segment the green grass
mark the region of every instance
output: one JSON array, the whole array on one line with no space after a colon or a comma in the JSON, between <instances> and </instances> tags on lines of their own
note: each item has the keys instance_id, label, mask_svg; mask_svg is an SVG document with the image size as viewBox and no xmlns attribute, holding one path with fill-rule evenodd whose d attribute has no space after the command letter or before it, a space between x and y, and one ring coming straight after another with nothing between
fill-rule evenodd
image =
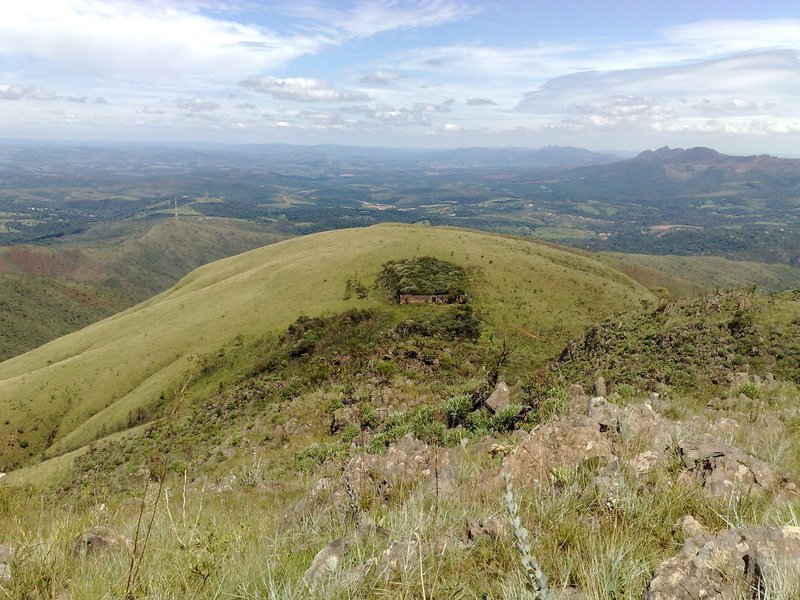
<instances>
[{"instance_id":1,"label":"green grass","mask_svg":"<svg viewBox=\"0 0 800 600\"><path fill-rule=\"evenodd\" d=\"M510 532L464 544L467 521L505 515L500 459L489 447L512 448L518 434L503 433L519 418L471 418L474 397L496 367L504 378L527 370L497 357L504 347L491 320L512 317L477 294L468 306L398 306L389 301L387 291L372 287L367 298L343 300L347 269L331 291L330 303L341 302L345 309L323 317L305 316L258 336L235 337L192 360L191 379L184 371L164 399L149 407L155 419L67 454L12 473L0 487L0 538L17 546L13 581L1 589L13 598L51 598L67 591L74 600L125 596L131 554L124 551L84 560L69 552L73 539L91 525L107 525L134 539L143 503L146 528L152 514L153 525L132 597L344 598L525 598L520 561ZM675 442L700 435L723 420L733 424L724 440L754 454L794 482L800 469L798 384L785 380L773 388L748 386L760 403L754 414L704 408L710 394L694 397L710 377L730 373L740 367L723 354L718 365L707 354L728 345L780 352L750 357L754 374L767 367L797 382L798 292L774 296L727 294L621 314L589 329L573 347L574 376L561 384L582 381L599 367L616 389L608 398L622 404L639 402L648 394L623 378L656 364L663 374L685 376L662 396L661 414L694 416L680 423L663 423L674 435L661 466L637 476L625 464L653 443L643 435L607 432L617 459L552 468L546 481L513 480L515 500L534 553L552 588L576 587L591 600L640 597L656 566L679 551L685 536L672 525L688 514L713 531L750 524L797 525L800 504L795 496L772 491L723 499L705 493L697 481L680 477ZM440 472L412 468L399 480L380 470L360 481L370 470L351 469L355 500L342 491L313 503L308 493L324 476L341 483L350 460L368 452L391 458L389 446L408 433L428 442L438 458L455 460L454 490L431 485ZM345 232L347 244L361 249L358 276L363 281L385 263L382 246L388 239L428 248L420 231L453 248L462 235L485 248L516 241L462 231L386 226ZM248 264L272 266L284 251L281 244L204 268L179 287L191 296L243 276L229 264L246 258ZM346 580L345 570L378 556L394 542L418 544L422 552L386 581L371 571L362 579ZM321 547L345 536L352 541L342 569L310 592L302 576ZM529 360L542 346L522 333L513 352ZM330 417L343 407L355 411L356 420L334 432ZM303 249L329 248L335 233L307 238ZM350 507L388 533L354 524ZM487 284L489 273L472 265L470 285ZM538 418L566 417L567 398ZM787 588L773 600L797 598L792 582L768 581ZM377 232L380 252L373 258L366 236ZM513 387L514 401L526 402L525 389ZM154 310L176 290L151 301ZM377 262L373 270L364 270L365 256ZM475 314L480 315L479 332L472 326ZM546 260L560 266L558 253ZM447 260L460 264L456 250Z\"/></svg>"},{"instance_id":2,"label":"green grass","mask_svg":"<svg viewBox=\"0 0 800 600\"><path fill-rule=\"evenodd\" d=\"M730 395L727 377L732 373L744 371L763 377L770 373L783 380L800 383L800 307L797 291L768 295L743 291L731 291L697 299L683 299L663 304L655 310L599 323L571 343L547 373L550 378L557 370L567 382L589 384L601 374L613 389L617 385L630 396L630 391L676 391L685 396L693 396L704 402L713 397Z\"/></svg>"},{"instance_id":3,"label":"green grass","mask_svg":"<svg viewBox=\"0 0 800 600\"><path fill-rule=\"evenodd\" d=\"M599 260L627 274L647 287L663 287L669 289L673 297L683 297L717 289L734 289L755 286L762 290L770 292L790 289L800 285L800 267L794 265L772 264L750 261L736 261L714 256L668 256L613 253L603 253L595 256Z\"/></svg>"},{"instance_id":4,"label":"green grass","mask_svg":"<svg viewBox=\"0 0 800 600\"><path fill-rule=\"evenodd\" d=\"M473 306L484 316L486 337L533 340L517 358L526 364L538 364L591 321L653 301L652 296L635 281L599 263L546 244L457 229L388 225L323 233L283 242L199 268L168 291L119 314L0 364L0 438L4 443L0 460L7 467L28 462L46 450L48 457L67 452L126 427L130 413L181 387L192 371L195 357L215 351L238 336L258 336L284 328L301 314L316 315L358 307L383 306L387 300L376 292L363 299L343 300L347 280L356 274L373 280L382 264L388 260L421 256L435 256L466 268L472 276Z\"/></svg>"},{"instance_id":5,"label":"green grass","mask_svg":"<svg viewBox=\"0 0 800 600\"><path fill-rule=\"evenodd\" d=\"M0 362L111 315L166 289L197 266L284 238L263 227L236 220L204 218L200 219L172 219L99 224L81 234L62 238L48 246L13 246L0 248Z\"/></svg>"}]
</instances>

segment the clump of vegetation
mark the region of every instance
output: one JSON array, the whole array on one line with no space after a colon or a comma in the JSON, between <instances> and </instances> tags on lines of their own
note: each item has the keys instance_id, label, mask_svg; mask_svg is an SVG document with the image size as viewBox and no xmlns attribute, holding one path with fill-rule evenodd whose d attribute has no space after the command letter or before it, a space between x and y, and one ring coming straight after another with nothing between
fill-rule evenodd
<instances>
[{"instance_id":1,"label":"clump of vegetation","mask_svg":"<svg viewBox=\"0 0 800 600\"><path fill-rule=\"evenodd\" d=\"M356 299L363 299L367 298L369 294L369 290L366 285L362 282L357 273L352 277L347 279L345 287L345 292L342 299L349 300L355 293Z\"/></svg>"},{"instance_id":2,"label":"clump of vegetation","mask_svg":"<svg viewBox=\"0 0 800 600\"><path fill-rule=\"evenodd\" d=\"M480 334L480 320L471 306L467 305L458 305L450 307L443 311L437 311L433 313L415 316L398 323L394 330L399 335L405 338L417 335L429 337L439 337L447 339L469 339L476 340Z\"/></svg>"},{"instance_id":3,"label":"clump of vegetation","mask_svg":"<svg viewBox=\"0 0 800 600\"><path fill-rule=\"evenodd\" d=\"M727 393L727 377L734 372L750 369L752 373L764 376L770 372L783 379L800 382L800 347L797 325L793 323L799 307L790 294L764 295L735 291L715 294L704 298L678 300L659 307L654 311L644 311L605 321L588 329L583 336L572 341L553 365L544 371L545 386L559 380L571 383L580 382L589 385L599 373L605 377L613 397L620 403L649 391L660 391L666 386L680 393L696 396Z\"/></svg>"},{"instance_id":4,"label":"clump of vegetation","mask_svg":"<svg viewBox=\"0 0 800 600\"><path fill-rule=\"evenodd\" d=\"M443 295L455 298L466 293L468 280L466 271L458 265L432 257L427 256L418 258L395 260L385 263L378 277L378 281L397 297L401 295Z\"/></svg>"}]
</instances>

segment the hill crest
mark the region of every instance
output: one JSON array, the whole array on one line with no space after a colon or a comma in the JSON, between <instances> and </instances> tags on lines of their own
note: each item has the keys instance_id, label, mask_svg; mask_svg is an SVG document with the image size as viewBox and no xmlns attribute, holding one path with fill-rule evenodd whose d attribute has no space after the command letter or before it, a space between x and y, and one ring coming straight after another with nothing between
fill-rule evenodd
<instances>
[{"instance_id":1,"label":"hill crest","mask_svg":"<svg viewBox=\"0 0 800 600\"><path fill-rule=\"evenodd\" d=\"M541 339L527 359L540 362L584 326L604 316L637 307L654 299L650 293L632 279L598 262L542 243L458 229L395 225L382 225L368 228L328 232L285 241L201 267L182 279L175 287L131 309L0 364L0 394L6 401L0 409L0 436L3 442L2 464L5 468L22 465L46 450L48 456L61 454L128 426L130 414L178 386L197 365L198 358L218 350L235 339L263 335L287 326L301 315L315 316L360 307L386 306L386 300L373 293L362 299L344 299L347 281L357 277L369 282L386 260L419 256L436 256L471 270L474 304L497 335Z\"/></svg>"}]
</instances>

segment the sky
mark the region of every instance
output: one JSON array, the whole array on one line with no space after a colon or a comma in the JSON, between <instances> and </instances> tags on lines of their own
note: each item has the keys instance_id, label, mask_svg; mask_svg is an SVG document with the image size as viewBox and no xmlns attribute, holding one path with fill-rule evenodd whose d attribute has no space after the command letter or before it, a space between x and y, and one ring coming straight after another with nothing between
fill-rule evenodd
<instances>
[{"instance_id":1,"label":"sky","mask_svg":"<svg viewBox=\"0 0 800 600\"><path fill-rule=\"evenodd\" d=\"M709 146L726 153L800 156L800 2L763 0L555 1L407 0L266 2L251 0L0 0L0 138L183 142L334 144L414 147L521 146L569 145L597 150L636 152L647 148Z\"/></svg>"}]
</instances>

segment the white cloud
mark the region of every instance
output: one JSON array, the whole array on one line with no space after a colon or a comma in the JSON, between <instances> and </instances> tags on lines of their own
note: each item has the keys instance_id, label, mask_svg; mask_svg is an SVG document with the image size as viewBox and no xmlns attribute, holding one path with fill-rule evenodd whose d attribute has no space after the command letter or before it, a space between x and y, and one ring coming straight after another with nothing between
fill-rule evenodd
<instances>
[{"instance_id":1,"label":"white cloud","mask_svg":"<svg viewBox=\"0 0 800 600\"><path fill-rule=\"evenodd\" d=\"M178 108L194 112L212 112L216 110L221 106L218 103L198 97L191 99L178 99L177 104Z\"/></svg>"},{"instance_id":2,"label":"white cloud","mask_svg":"<svg viewBox=\"0 0 800 600\"><path fill-rule=\"evenodd\" d=\"M786 118L768 114L779 106L783 112L793 115L800 111L800 98L796 95L797 83L800 79L800 61L796 52L774 50L691 64L665 67L614 71L577 73L553 79L526 95L517 107L517 111L550 116L555 120L574 126L605 127L634 126L653 131L697 131L752 132L765 127L782 128L775 123L786 123ZM725 115L736 115L736 122L725 119ZM711 115L720 117L709 125Z\"/></svg>"},{"instance_id":3,"label":"white cloud","mask_svg":"<svg viewBox=\"0 0 800 600\"><path fill-rule=\"evenodd\" d=\"M368 75L363 77L359 80L363 83L378 85L383 85L406 78L404 74L394 71L388 71L378 70Z\"/></svg>"},{"instance_id":4,"label":"white cloud","mask_svg":"<svg viewBox=\"0 0 800 600\"><path fill-rule=\"evenodd\" d=\"M452 110L449 105L441 105L430 103L416 103L413 110L425 113L448 113Z\"/></svg>"},{"instance_id":5,"label":"white cloud","mask_svg":"<svg viewBox=\"0 0 800 600\"><path fill-rule=\"evenodd\" d=\"M715 57L732 54L775 49L800 48L800 19L782 18L784 19L748 20L707 20L666 28L662 31L666 44L682 49L696 59Z\"/></svg>"},{"instance_id":6,"label":"white cloud","mask_svg":"<svg viewBox=\"0 0 800 600\"><path fill-rule=\"evenodd\" d=\"M0 55L25 57L46 67L55 65L79 76L94 75L155 80L167 77L198 75L209 77L232 72L244 73L283 66L293 59L318 50L323 42L318 36L283 36L255 26L208 17L186 8L151 2L140 3L115 0L96 2L89 0L29 0L25 2L4 3L0 29Z\"/></svg>"},{"instance_id":7,"label":"white cloud","mask_svg":"<svg viewBox=\"0 0 800 600\"><path fill-rule=\"evenodd\" d=\"M465 19L480 13L482 9L473 4L449 0L419 0L413 1L381 0L363 0L350 9L341 9L314 3L305 3L295 7L283 9L288 13L319 23L323 23L340 34L352 38L364 38L388 31L431 27Z\"/></svg>"},{"instance_id":8,"label":"white cloud","mask_svg":"<svg viewBox=\"0 0 800 600\"><path fill-rule=\"evenodd\" d=\"M365 116L369 119L380 121L385 124L406 126L413 125L427 125L429 122L427 118L418 111L402 108L393 107L387 104L380 104L374 109L369 109L365 111Z\"/></svg>"},{"instance_id":9,"label":"white cloud","mask_svg":"<svg viewBox=\"0 0 800 600\"><path fill-rule=\"evenodd\" d=\"M498 104L491 99L479 97L474 98L470 98L466 100L467 105L472 106L491 105L495 106Z\"/></svg>"},{"instance_id":10,"label":"white cloud","mask_svg":"<svg viewBox=\"0 0 800 600\"><path fill-rule=\"evenodd\" d=\"M262 94L266 94L278 99L302 102L329 102L360 101L369 100L369 97L362 93L335 88L324 82L316 79L299 77L285 78L278 78L269 76L261 78L251 78L240 82L240 86Z\"/></svg>"},{"instance_id":11,"label":"white cloud","mask_svg":"<svg viewBox=\"0 0 800 600\"><path fill-rule=\"evenodd\" d=\"M31 99L41 101L52 101L57 100L59 96L55 91L35 86L25 86L17 84L13 84L5 86L5 89L0 89L0 99L9 100L14 100Z\"/></svg>"}]
</instances>

